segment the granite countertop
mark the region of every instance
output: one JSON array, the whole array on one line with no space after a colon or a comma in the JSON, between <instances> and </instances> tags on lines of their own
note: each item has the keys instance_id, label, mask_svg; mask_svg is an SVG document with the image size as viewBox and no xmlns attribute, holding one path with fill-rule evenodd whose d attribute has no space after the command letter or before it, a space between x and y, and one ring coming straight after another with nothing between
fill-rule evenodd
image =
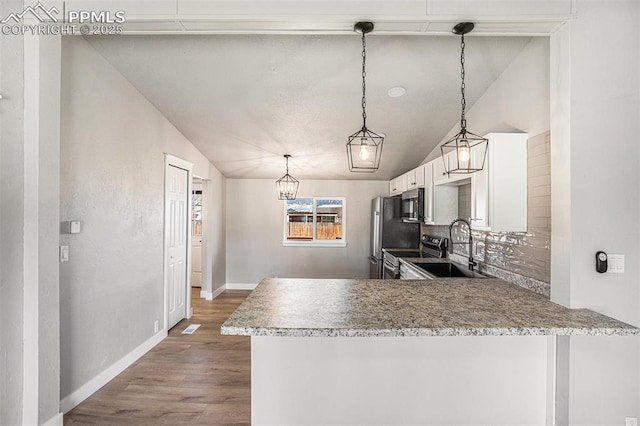
<instances>
[{"instance_id":1,"label":"granite countertop","mask_svg":"<svg viewBox=\"0 0 640 426\"><path fill-rule=\"evenodd\" d=\"M487 336L510 335L638 335L640 329L587 309L569 309L550 301L545 297L499 279L462 279L450 278L427 280L284 279L269 278L263 280L234 313L222 324L221 332L226 335L264 336L357 337L392 336Z\"/></svg>"}]
</instances>

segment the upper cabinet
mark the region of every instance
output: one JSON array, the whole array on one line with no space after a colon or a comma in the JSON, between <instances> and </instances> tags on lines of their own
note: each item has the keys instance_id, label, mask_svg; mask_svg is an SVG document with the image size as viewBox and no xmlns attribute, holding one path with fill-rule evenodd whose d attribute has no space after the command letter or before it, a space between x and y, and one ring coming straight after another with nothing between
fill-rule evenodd
<instances>
[{"instance_id":1,"label":"upper cabinet","mask_svg":"<svg viewBox=\"0 0 640 426\"><path fill-rule=\"evenodd\" d=\"M464 180L469 178L470 174L456 173L447 174L446 171L457 167L457 162L455 157L456 153L455 151L450 151L443 157L439 157L436 159L432 160L434 172L434 185L450 184Z\"/></svg>"},{"instance_id":2,"label":"upper cabinet","mask_svg":"<svg viewBox=\"0 0 640 426\"><path fill-rule=\"evenodd\" d=\"M489 141L483 170L472 174L471 185L471 195L472 228L498 232L526 232L527 228L527 141L528 135L524 133L492 133L486 136ZM472 150L472 155L481 155L482 150Z\"/></svg>"},{"instance_id":3,"label":"upper cabinet","mask_svg":"<svg viewBox=\"0 0 640 426\"><path fill-rule=\"evenodd\" d=\"M430 224L434 223L433 182L433 164L434 163L430 162L420 167L424 168L425 185L424 198L424 219L425 223Z\"/></svg>"},{"instance_id":4,"label":"upper cabinet","mask_svg":"<svg viewBox=\"0 0 640 426\"><path fill-rule=\"evenodd\" d=\"M492 133L486 136L488 143L483 170L469 174L446 174L445 163L448 169L456 161L454 152L450 152L443 158L439 157L390 181L390 192L392 196L411 189L424 187L424 209L425 223L433 225L448 225L460 215L471 215L471 224L474 229L500 232L527 232L527 133ZM481 163L484 147L477 146L472 148L471 155L475 157L474 162ZM468 191L464 197L459 189L471 185L470 207Z\"/></svg>"},{"instance_id":5,"label":"upper cabinet","mask_svg":"<svg viewBox=\"0 0 640 426\"><path fill-rule=\"evenodd\" d=\"M390 183L390 196L398 195L407 190L407 173L391 180Z\"/></svg>"},{"instance_id":6,"label":"upper cabinet","mask_svg":"<svg viewBox=\"0 0 640 426\"><path fill-rule=\"evenodd\" d=\"M406 173L407 179L407 189L409 190L419 188L423 188L425 185L425 171L426 165L422 165Z\"/></svg>"},{"instance_id":7,"label":"upper cabinet","mask_svg":"<svg viewBox=\"0 0 640 426\"><path fill-rule=\"evenodd\" d=\"M457 187L449 185L435 185L435 174L440 172L438 166L443 164L442 159L439 158L424 165L425 169L424 216L424 223L430 225L449 225L458 215L458 194Z\"/></svg>"},{"instance_id":8,"label":"upper cabinet","mask_svg":"<svg viewBox=\"0 0 640 426\"><path fill-rule=\"evenodd\" d=\"M449 167L448 165L452 152L447 154L444 158L439 157L431 161L430 163L433 167L433 181L434 185L438 185L449 181L449 175L445 172ZM448 166L445 168L445 164Z\"/></svg>"}]
</instances>

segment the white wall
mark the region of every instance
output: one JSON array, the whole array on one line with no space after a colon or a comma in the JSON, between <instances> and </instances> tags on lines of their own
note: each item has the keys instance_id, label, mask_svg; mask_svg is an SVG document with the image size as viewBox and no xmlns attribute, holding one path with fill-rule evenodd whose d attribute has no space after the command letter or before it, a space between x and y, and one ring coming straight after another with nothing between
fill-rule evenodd
<instances>
[{"instance_id":1,"label":"white wall","mask_svg":"<svg viewBox=\"0 0 640 426\"><path fill-rule=\"evenodd\" d=\"M53 36L32 38L38 45L24 49L38 52L38 73L24 84L38 87L37 93L38 134L38 204L38 263L37 268L31 263L27 263L27 269L37 269L38 289L38 353L37 357L38 369L38 423L43 424L51 419L60 420L60 344L59 277L58 247L59 243L60 155L60 122L61 38Z\"/></svg>"},{"instance_id":2,"label":"white wall","mask_svg":"<svg viewBox=\"0 0 640 426\"><path fill-rule=\"evenodd\" d=\"M253 337L251 342L252 394L252 425L418 425L545 425L547 380L547 336L374 337L370 338L350 337Z\"/></svg>"},{"instance_id":3,"label":"white wall","mask_svg":"<svg viewBox=\"0 0 640 426\"><path fill-rule=\"evenodd\" d=\"M484 135L490 132L502 132L523 131L532 136L538 135L549 130L549 39L545 37L534 37L522 51L485 92L466 112L468 130L480 135ZM440 143L443 143L459 132L460 128L458 121ZM441 155L439 146L427 156L424 162L429 161ZM471 86L467 86L466 90L469 94L475 89Z\"/></svg>"},{"instance_id":4,"label":"white wall","mask_svg":"<svg viewBox=\"0 0 640 426\"><path fill-rule=\"evenodd\" d=\"M60 38L29 36L2 36L0 47L1 52L0 90L3 96L0 118L0 255L0 377L0 424L42 424L51 420L62 421L59 411L59 326L57 247L58 243L59 150ZM22 2L2 3L1 14L22 10Z\"/></svg>"},{"instance_id":5,"label":"white wall","mask_svg":"<svg viewBox=\"0 0 640 426\"><path fill-rule=\"evenodd\" d=\"M346 197L346 229L347 248L311 247L283 247L283 228L284 202L277 199L275 179L227 179L227 242L226 283L255 284L265 277L350 278L368 278L369 268L367 259L369 255L371 198L388 194L388 181L301 180L298 196L325 196Z\"/></svg>"},{"instance_id":6,"label":"white wall","mask_svg":"<svg viewBox=\"0 0 640 426\"><path fill-rule=\"evenodd\" d=\"M575 308L586 307L635 325L640 325L640 282L638 278L640 271L640 144L632 135L640 134L640 32L636 24L640 16L640 4L636 1L597 1L577 0L576 5L577 17L551 37L552 263L551 278L552 300ZM569 360L568 383L563 392L567 402L564 421L574 424L623 424L625 416L639 416L639 339L606 339L606 350L602 350L602 339L572 338L566 356ZM598 250L625 255L625 274L600 274L595 271L595 254Z\"/></svg>"},{"instance_id":7,"label":"white wall","mask_svg":"<svg viewBox=\"0 0 640 426\"><path fill-rule=\"evenodd\" d=\"M0 424L16 424L21 422L23 393L22 392L23 352L22 347L23 329L23 293L24 289L23 266L24 195L23 190L24 180L23 91L23 39L20 35L13 37L0 37L0 86L4 98L2 102L2 112L0 116L0 282L0 367ZM0 4L0 10L3 16L10 11L6 4Z\"/></svg>"},{"instance_id":8,"label":"white wall","mask_svg":"<svg viewBox=\"0 0 640 426\"><path fill-rule=\"evenodd\" d=\"M63 39L61 145L61 220L81 220L83 232L73 235L61 234L61 243L70 245L70 261L60 265L61 327L61 397L66 398L153 336L153 321L163 322L163 228L164 152L194 163L194 174L217 183L211 203L218 206L218 215L224 204L223 193L220 189L223 178L204 156L181 134L83 38L72 37ZM223 235L222 219L218 217L212 232L213 237ZM220 258L208 262L220 266ZM218 243L215 254L221 254Z\"/></svg>"},{"instance_id":9,"label":"white wall","mask_svg":"<svg viewBox=\"0 0 640 426\"><path fill-rule=\"evenodd\" d=\"M226 238L225 234L226 226L225 190L226 186L226 179L215 169L210 175L210 179L203 181L204 194L207 196L203 201L204 220L203 229L205 236L205 246L203 254L207 258L203 258L203 268L207 268L210 281L202 284L202 291L213 293L222 289L225 283Z\"/></svg>"}]
</instances>

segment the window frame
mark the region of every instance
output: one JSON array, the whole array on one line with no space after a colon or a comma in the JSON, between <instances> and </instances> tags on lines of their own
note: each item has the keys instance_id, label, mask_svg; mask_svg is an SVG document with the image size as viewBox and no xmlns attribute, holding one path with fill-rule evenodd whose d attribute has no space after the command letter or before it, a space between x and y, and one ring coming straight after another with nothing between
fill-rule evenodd
<instances>
[{"instance_id":1,"label":"window frame","mask_svg":"<svg viewBox=\"0 0 640 426\"><path fill-rule=\"evenodd\" d=\"M287 208L289 199L283 202L283 246L298 247L347 247L347 241L346 210L347 202L346 197L325 196L297 196L296 199L312 199L313 231L312 240L299 241L287 239L288 233L288 213ZM342 240L319 240L316 238L317 228L317 200L340 200L342 203L341 223L342 227Z\"/></svg>"}]
</instances>

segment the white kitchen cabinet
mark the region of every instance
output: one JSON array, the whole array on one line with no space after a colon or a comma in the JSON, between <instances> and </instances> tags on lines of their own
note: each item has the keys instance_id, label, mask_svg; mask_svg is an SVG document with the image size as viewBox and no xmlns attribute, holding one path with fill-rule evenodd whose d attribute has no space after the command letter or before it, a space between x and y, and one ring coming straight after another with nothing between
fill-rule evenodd
<instances>
[{"instance_id":1,"label":"white kitchen cabinet","mask_svg":"<svg viewBox=\"0 0 640 426\"><path fill-rule=\"evenodd\" d=\"M425 165L425 179L424 206L425 224L432 225L448 225L458 216L458 186L445 184L435 185L435 171L440 163L441 166L443 160L439 158L430 162Z\"/></svg>"},{"instance_id":2,"label":"white kitchen cabinet","mask_svg":"<svg viewBox=\"0 0 640 426\"><path fill-rule=\"evenodd\" d=\"M469 174L463 173L455 173L447 174L446 171L457 167L456 151L450 151L444 156L444 160L441 156L434 160L434 184L437 185L448 184L461 181L469 178ZM446 162L446 168L444 167Z\"/></svg>"},{"instance_id":3,"label":"white kitchen cabinet","mask_svg":"<svg viewBox=\"0 0 640 426\"><path fill-rule=\"evenodd\" d=\"M454 185L439 185L433 187L433 220L431 224L436 225L449 225L452 221L458 217L458 187Z\"/></svg>"},{"instance_id":4,"label":"white kitchen cabinet","mask_svg":"<svg viewBox=\"0 0 640 426\"><path fill-rule=\"evenodd\" d=\"M449 181L449 177L445 171L449 168L448 164L452 153L448 153L444 158L444 159L440 156L432 161L431 164L433 164L433 181L434 185L445 183ZM445 169L445 164L447 165Z\"/></svg>"},{"instance_id":5,"label":"white kitchen cabinet","mask_svg":"<svg viewBox=\"0 0 640 426\"><path fill-rule=\"evenodd\" d=\"M425 187L425 171L426 165L422 165L408 172L407 173L407 188L408 190Z\"/></svg>"},{"instance_id":6,"label":"white kitchen cabinet","mask_svg":"<svg viewBox=\"0 0 640 426\"><path fill-rule=\"evenodd\" d=\"M407 174L405 174L395 178L390 181L390 196L398 195L407 190Z\"/></svg>"},{"instance_id":7,"label":"white kitchen cabinet","mask_svg":"<svg viewBox=\"0 0 640 426\"><path fill-rule=\"evenodd\" d=\"M434 224L434 207L433 203L434 199L433 186L433 162L429 162L423 166L424 168L424 175L425 179L424 184L424 220L426 224Z\"/></svg>"},{"instance_id":8,"label":"white kitchen cabinet","mask_svg":"<svg viewBox=\"0 0 640 426\"><path fill-rule=\"evenodd\" d=\"M483 170L471 175L472 225L474 229L501 232L525 232L527 228L527 141L528 135L524 133L492 133L486 136L489 141ZM483 155L483 150L475 146L472 150L472 156L479 156Z\"/></svg>"}]
</instances>

